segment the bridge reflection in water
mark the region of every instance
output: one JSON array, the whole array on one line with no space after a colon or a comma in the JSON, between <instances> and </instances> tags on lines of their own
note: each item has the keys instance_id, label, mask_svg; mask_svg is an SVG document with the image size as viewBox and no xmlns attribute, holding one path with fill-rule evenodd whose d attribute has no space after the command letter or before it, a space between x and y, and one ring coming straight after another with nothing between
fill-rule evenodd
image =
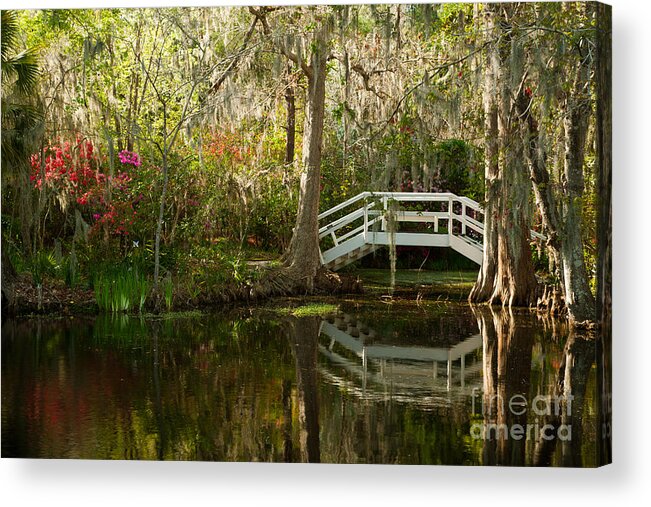
<instances>
[{"instance_id":1,"label":"bridge reflection in water","mask_svg":"<svg viewBox=\"0 0 651 507\"><path fill-rule=\"evenodd\" d=\"M594 466L597 462L594 433L596 394L593 387L595 348L593 339L570 332L561 326L553 339L543 338L534 323L535 317L514 316L508 311L482 307L472 309L480 332L472 335L472 326L462 325L445 333L446 326L429 328L424 321L419 333L404 333L379 318L374 329L352 315L340 312L320 322L317 348L320 358L315 365L323 382L332 385L367 407L397 404L432 413L432 419L453 421L461 433L468 436L483 465ZM447 438L459 438L446 429ZM373 428L364 426L365 431L373 432Z\"/></svg>"},{"instance_id":2,"label":"bridge reflection in water","mask_svg":"<svg viewBox=\"0 0 651 507\"><path fill-rule=\"evenodd\" d=\"M325 381L339 386L349 393L364 399L376 401L391 400L406 402L417 405L422 409L447 407L466 398L473 390L482 387L482 338L480 334L474 334L454 344L443 343L439 346L403 345L400 337L392 340L390 336L384 336L349 314L340 313L321 322L318 352L327 360L320 362L320 372Z\"/></svg>"}]
</instances>

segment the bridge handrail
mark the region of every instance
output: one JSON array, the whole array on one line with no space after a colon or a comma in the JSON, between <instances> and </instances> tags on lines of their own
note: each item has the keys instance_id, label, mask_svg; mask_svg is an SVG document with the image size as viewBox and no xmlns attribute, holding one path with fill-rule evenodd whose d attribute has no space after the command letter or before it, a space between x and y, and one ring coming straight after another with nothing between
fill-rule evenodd
<instances>
[{"instance_id":1,"label":"bridge handrail","mask_svg":"<svg viewBox=\"0 0 651 507\"><path fill-rule=\"evenodd\" d=\"M359 208L336 220L324 226L319 229L319 236L320 238L324 237L328 234L337 230L343 227L349 223L357 219L362 217L364 214L364 209L371 209L373 206L373 202L361 208Z\"/></svg>"},{"instance_id":2,"label":"bridge handrail","mask_svg":"<svg viewBox=\"0 0 651 507\"><path fill-rule=\"evenodd\" d=\"M403 236L417 236L421 234L447 234L450 238L450 246L456 249L467 249L458 240L462 240L481 250L484 231L484 209L478 202L466 196L459 196L450 192L433 193L421 192L401 192L365 191L317 215L319 221L331 217L329 222L319 228L319 241L330 235L334 244L327 252L336 251L338 256L346 255L350 253L339 245L362 235L364 243L371 244L367 234L378 232L371 226L381 222L380 232L387 233L389 202L393 200L401 202L440 202L447 203L446 211L430 211L396 210L393 214L397 222L420 222L430 224L427 232L404 232ZM546 236L531 230L531 239L546 240ZM447 230L443 232L439 230L439 220L447 223ZM343 209L345 214L335 219L330 216ZM408 241L415 241L417 245L422 239L412 238ZM348 227L339 237L338 231ZM475 256L474 252L462 254ZM362 226L357 222L363 219Z\"/></svg>"},{"instance_id":3,"label":"bridge handrail","mask_svg":"<svg viewBox=\"0 0 651 507\"><path fill-rule=\"evenodd\" d=\"M364 198L371 197L388 197L398 201L444 201L450 199L464 203L468 206L481 212L483 212L481 205L475 201L465 196L457 196L456 194L448 192L435 193L423 192L387 192L381 191L375 192L371 191L367 191L358 194L351 198L325 211L318 215L318 221L349 206Z\"/></svg>"},{"instance_id":4,"label":"bridge handrail","mask_svg":"<svg viewBox=\"0 0 651 507\"><path fill-rule=\"evenodd\" d=\"M466 225L482 234L483 230L483 224L467 215L465 210L469 208L480 212L484 212L478 202L467 197L448 192L435 193L417 192L378 192L369 191L362 192L318 215L319 221L337 212L348 208L364 199L365 203L362 207L357 207L345 215L319 228L319 240L331 235L335 245L357 233L366 231L371 224L377 220L368 220L368 214L375 206L375 202L367 202L369 198L382 199L384 203L384 210L386 210L389 198L400 202L449 202L448 211L431 213L423 212L424 215L430 215L442 218L457 219L464 225L464 233ZM364 216L365 225L348 232L338 239L334 233L339 230ZM464 208L461 214L454 212L452 205L455 201L462 204ZM399 220L406 218L412 212L401 212ZM430 221L424 218L425 222Z\"/></svg>"},{"instance_id":5,"label":"bridge handrail","mask_svg":"<svg viewBox=\"0 0 651 507\"><path fill-rule=\"evenodd\" d=\"M325 211L318 215L318 221L332 214L345 208L367 196L371 193L368 192L363 192Z\"/></svg>"}]
</instances>

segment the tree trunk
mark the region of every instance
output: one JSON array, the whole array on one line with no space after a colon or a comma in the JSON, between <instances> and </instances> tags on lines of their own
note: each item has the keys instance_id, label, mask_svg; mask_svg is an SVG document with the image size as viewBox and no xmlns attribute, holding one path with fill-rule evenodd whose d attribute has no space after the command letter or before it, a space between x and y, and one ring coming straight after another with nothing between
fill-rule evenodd
<instances>
[{"instance_id":1,"label":"tree trunk","mask_svg":"<svg viewBox=\"0 0 651 507\"><path fill-rule=\"evenodd\" d=\"M583 170L585 148L590 110L589 97L586 97L584 88L587 78L587 69L580 66L577 71L572 92L565 100L565 115L563 119L563 131L565 147L561 193L558 197L554 194L544 155L538 143L538 127L530 112L530 101L524 96L518 106L519 114L527 120L527 131L525 135L525 154L533 187L536 203L541 215L544 229L548 237L547 246L553 259L562 288L570 322L574 324L594 319L594 299L590 290L583 254L582 227L582 203L584 188Z\"/></svg>"},{"instance_id":2,"label":"tree trunk","mask_svg":"<svg viewBox=\"0 0 651 507\"><path fill-rule=\"evenodd\" d=\"M159 210L155 235L154 256L154 276L152 293L154 300L154 309L155 313L159 313L162 300L160 292L159 278L160 270L160 246L166 202L166 197L169 178L169 172L167 156L167 145L165 145L162 158L163 182Z\"/></svg>"},{"instance_id":3,"label":"tree trunk","mask_svg":"<svg viewBox=\"0 0 651 507\"><path fill-rule=\"evenodd\" d=\"M530 100L526 97L522 97L518 106L519 113L527 122L527 129L525 135L525 158L529 167L529 174L532 184L536 205L541 216L543 229L547 237L546 243L554 264L553 269L557 271L558 278L562 280L562 266L559 239L559 231L560 225L557 210L557 204L553 189L545 155L539 143L539 135L538 124L531 113Z\"/></svg>"},{"instance_id":4,"label":"tree trunk","mask_svg":"<svg viewBox=\"0 0 651 507\"><path fill-rule=\"evenodd\" d=\"M596 120L597 142L598 215L597 224L598 251L597 266L597 297L596 312L599 329L597 344L597 388L599 404L597 431L597 443L599 463L604 464L612 462L611 423L612 367L611 360L612 338L612 323L611 319L612 305L612 202L611 198L612 152L612 104L611 100L612 80L612 48L611 43L612 21L612 11L609 5L598 3L596 7L597 13L597 48L596 93L597 109Z\"/></svg>"},{"instance_id":5,"label":"tree trunk","mask_svg":"<svg viewBox=\"0 0 651 507\"><path fill-rule=\"evenodd\" d=\"M534 303L536 292L536 283L531 256L529 217L529 183L526 169L523 163L523 148L518 131L519 124L515 118L511 117L512 105L510 100L504 100L504 94L498 117L500 152L501 193L498 198L499 216L496 221L498 242L497 269L493 293L490 300L491 304L499 303L510 306L528 306Z\"/></svg>"},{"instance_id":6,"label":"tree trunk","mask_svg":"<svg viewBox=\"0 0 651 507\"><path fill-rule=\"evenodd\" d=\"M484 135L485 192L484 217L483 258L477 281L470 294L470 300L474 302L484 302L489 300L493 291L496 272L497 232L495 223L498 218L498 203L501 190L498 159L499 146L497 140L498 127L497 92L497 74L498 68L496 49L489 46L487 57L487 66L484 76L483 100L484 106ZM486 18L487 30L493 30L493 17Z\"/></svg>"},{"instance_id":7,"label":"tree trunk","mask_svg":"<svg viewBox=\"0 0 651 507\"><path fill-rule=\"evenodd\" d=\"M324 119L328 32L326 27L317 30L312 51L308 84L303 140L303 171L301 177L298 210L296 223L285 262L296 284L309 292L313 289L314 279L320 263L318 231L318 221L320 190L320 175Z\"/></svg>"},{"instance_id":8,"label":"tree trunk","mask_svg":"<svg viewBox=\"0 0 651 507\"><path fill-rule=\"evenodd\" d=\"M291 78L291 66L288 66L288 72L287 85L285 91L285 96L287 112L286 139L286 143L285 164L293 164L295 153L295 141L296 127L295 123L296 117L296 113L294 87Z\"/></svg>"},{"instance_id":9,"label":"tree trunk","mask_svg":"<svg viewBox=\"0 0 651 507\"><path fill-rule=\"evenodd\" d=\"M590 110L589 97L586 97L587 70L580 66L577 71L572 93L566 101L566 107L563 125L565 140L562 211L563 215L563 233L561 239L561 252L565 301L572 322L595 321L595 301L589 286L587 273L584 260L584 252L581 228L584 186L583 170L585 147Z\"/></svg>"},{"instance_id":10,"label":"tree trunk","mask_svg":"<svg viewBox=\"0 0 651 507\"><path fill-rule=\"evenodd\" d=\"M516 114L511 84L522 81L522 75L512 75L513 71L509 66L513 50L511 28L501 21L498 27L493 6L485 7L485 23L487 37L495 39L500 30L506 33L500 33L501 46L489 45L484 86L484 96L486 147L485 175L487 188L484 218L484 250L482 266L476 283L470 295L470 301L477 303L485 302L513 306L529 306L534 303L536 284L529 243L529 185L526 169L523 164L523 147L520 132L521 124ZM510 4L506 4L500 9L511 9Z\"/></svg>"}]
</instances>

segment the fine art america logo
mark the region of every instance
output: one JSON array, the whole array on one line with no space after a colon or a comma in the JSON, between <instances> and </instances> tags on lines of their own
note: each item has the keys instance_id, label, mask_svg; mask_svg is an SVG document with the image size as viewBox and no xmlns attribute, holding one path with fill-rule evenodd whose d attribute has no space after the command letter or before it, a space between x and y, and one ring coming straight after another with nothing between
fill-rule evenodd
<instances>
[{"instance_id":1,"label":"fine art america logo","mask_svg":"<svg viewBox=\"0 0 651 507\"><path fill-rule=\"evenodd\" d=\"M484 423L473 423L470 429L471 438L485 440L552 440L556 438L562 441L570 441L572 437L571 417L573 396L569 395L565 396L539 395L529 402L523 394L516 394L506 398L498 394L490 396L484 396L480 388L473 388L472 395L472 413L476 414L476 401L479 397L481 412L484 416ZM532 415L535 416L535 423L530 421Z\"/></svg>"}]
</instances>

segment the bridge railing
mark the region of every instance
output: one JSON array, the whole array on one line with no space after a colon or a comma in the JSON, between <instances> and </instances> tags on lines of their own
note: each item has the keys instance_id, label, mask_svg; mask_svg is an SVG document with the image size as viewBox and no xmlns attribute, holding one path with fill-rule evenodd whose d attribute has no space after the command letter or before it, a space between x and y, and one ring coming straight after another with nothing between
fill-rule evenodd
<instances>
[{"instance_id":1,"label":"bridge railing","mask_svg":"<svg viewBox=\"0 0 651 507\"><path fill-rule=\"evenodd\" d=\"M318 239L330 238L334 247L359 234L363 234L366 241L369 234L375 232L388 232L388 223L389 213L393 213L393 219L400 223L425 224L425 230L416 231L422 234L446 234L466 237L478 243L483 240L483 211L480 205L470 198L449 193L380 192L364 192L320 214L319 219L320 226ZM400 203L396 210L391 204L396 202Z\"/></svg>"}]
</instances>

